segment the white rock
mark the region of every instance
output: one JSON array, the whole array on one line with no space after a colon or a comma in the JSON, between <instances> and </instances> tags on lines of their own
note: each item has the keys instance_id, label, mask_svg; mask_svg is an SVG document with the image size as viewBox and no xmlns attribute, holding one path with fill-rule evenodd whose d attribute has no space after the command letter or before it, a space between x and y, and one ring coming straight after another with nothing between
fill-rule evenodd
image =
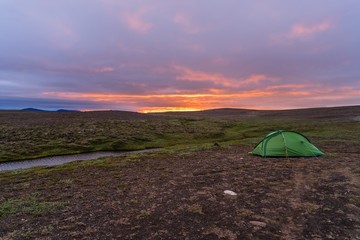
<instances>
[{"instance_id":1,"label":"white rock","mask_svg":"<svg viewBox=\"0 0 360 240\"><path fill-rule=\"evenodd\" d=\"M229 190L225 190L224 192L225 194L234 196L238 194L234 192Z\"/></svg>"}]
</instances>

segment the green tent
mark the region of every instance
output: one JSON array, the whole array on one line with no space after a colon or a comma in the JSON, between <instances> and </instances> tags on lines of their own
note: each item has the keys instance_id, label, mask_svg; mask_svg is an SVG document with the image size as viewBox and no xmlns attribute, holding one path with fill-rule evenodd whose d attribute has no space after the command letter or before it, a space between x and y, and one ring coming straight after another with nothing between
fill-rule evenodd
<instances>
[{"instance_id":1,"label":"green tent","mask_svg":"<svg viewBox=\"0 0 360 240\"><path fill-rule=\"evenodd\" d=\"M325 154L312 144L308 138L301 134L296 132L283 130L278 130L268 134L262 141L257 144L257 145L251 153L255 155L259 155L265 157L308 157L321 156Z\"/></svg>"}]
</instances>

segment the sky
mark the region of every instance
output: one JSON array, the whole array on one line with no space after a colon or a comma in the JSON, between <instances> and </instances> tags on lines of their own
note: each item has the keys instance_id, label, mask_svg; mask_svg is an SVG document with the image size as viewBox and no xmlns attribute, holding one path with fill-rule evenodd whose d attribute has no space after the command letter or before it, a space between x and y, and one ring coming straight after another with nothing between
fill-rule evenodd
<instances>
[{"instance_id":1,"label":"sky","mask_svg":"<svg viewBox=\"0 0 360 240\"><path fill-rule=\"evenodd\" d=\"M360 105L360 0L354 0L146 0L0 0L0 109L18 109L30 107L52 110L61 108L83 110L120 110L144 112L196 110L220 108L279 109Z\"/></svg>"}]
</instances>

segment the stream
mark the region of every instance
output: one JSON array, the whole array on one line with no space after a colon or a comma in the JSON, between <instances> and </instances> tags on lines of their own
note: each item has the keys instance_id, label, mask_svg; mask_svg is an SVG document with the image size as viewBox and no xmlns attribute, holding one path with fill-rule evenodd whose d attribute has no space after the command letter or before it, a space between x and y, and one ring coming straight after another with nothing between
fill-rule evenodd
<instances>
[{"instance_id":1,"label":"stream","mask_svg":"<svg viewBox=\"0 0 360 240\"><path fill-rule=\"evenodd\" d=\"M59 165L70 162L84 160L94 160L103 157L115 156L119 156L124 155L128 153L134 153L149 152L158 150L160 149L147 149L143 150L127 151L120 152L106 151L102 151L89 153L85 153L69 155L54 156L35 159L27 160L23 160L11 162L0 163L0 171L21 169L33 167L38 166L52 166Z\"/></svg>"}]
</instances>

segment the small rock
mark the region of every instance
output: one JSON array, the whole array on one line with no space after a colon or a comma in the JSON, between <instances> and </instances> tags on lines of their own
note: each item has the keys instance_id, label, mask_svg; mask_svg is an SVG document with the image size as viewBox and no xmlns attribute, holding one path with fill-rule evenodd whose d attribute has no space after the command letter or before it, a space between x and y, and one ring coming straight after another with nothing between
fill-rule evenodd
<instances>
[{"instance_id":1,"label":"small rock","mask_svg":"<svg viewBox=\"0 0 360 240\"><path fill-rule=\"evenodd\" d=\"M224 193L228 195L235 196L238 194L234 192L229 190L225 190Z\"/></svg>"}]
</instances>

